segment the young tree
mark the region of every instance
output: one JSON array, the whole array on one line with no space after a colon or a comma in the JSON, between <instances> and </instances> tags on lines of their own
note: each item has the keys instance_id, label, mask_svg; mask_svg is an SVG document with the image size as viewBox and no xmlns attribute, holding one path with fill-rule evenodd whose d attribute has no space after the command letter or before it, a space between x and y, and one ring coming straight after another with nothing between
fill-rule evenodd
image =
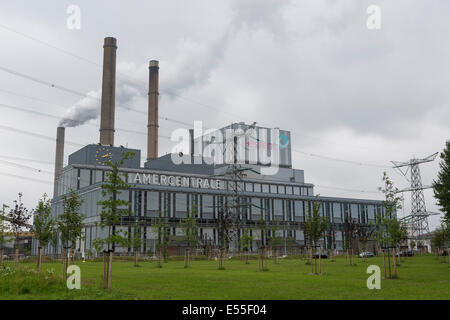
<instances>
[{"instance_id":1,"label":"young tree","mask_svg":"<svg viewBox=\"0 0 450 320\"><path fill-rule=\"evenodd\" d=\"M162 254L163 247L165 247L167 242L167 238L166 225L163 217L162 216L161 212L159 212L159 216L153 223L152 228L153 232L157 234L157 240L156 251L158 254L158 262L157 266L158 268L162 268L161 259L162 261L163 252Z\"/></svg>"},{"instance_id":2,"label":"young tree","mask_svg":"<svg viewBox=\"0 0 450 320\"><path fill-rule=\"evenodd\" d=\"M267 267L265 259L265 249L264 242L267 238L267 226L266 222L263 217L262 213L261 216L258 222L257 223L257 227L260 231L260 234L258 242L257 240L258 246L258 259L259 261L258 266L258 270L261 271L266 271L270 270Z\"/></svg>"},{"instance_id":3,"label":"young tree","mask_svg":"<svg viewBox=\"0 0 450 320\"><path fill-rule=\"evenodd\" d=\"M356 234L360 244L361 244L362 248L360 248L360 251L366 251L368 250L367 245L373 234L374 230L371 226L359 224L356 228ZM366 255L364 255L363 259L365 263L366 261Z\"/></svg>"},{"instance_id":4,"label":"young tree","mask_svg":"<svg viewBox=\"0 0 450 320\"><path fill-rule=\"evenodd\" d=\"M29 219L31 218L31 214L29 214L27 209L24 206L22 202L22 193L18 193L19 199L14 201L15 205L8 215L8 217L11 227L11 229L15 237L15 241L14 245L15 249L15 266L18 262L19 248L19 241L20 235L28 226Z\"/></svg>"},{"instance_id":5,"label":"young tree","mask_svg":"<svg viewBox=\"0 0 450 320\"><path fill-rule=\"evenodd\" d=\"M192 247L197 245L198 241L198 227L197 223L198 213L196 206L195 205L192 209L187 212L187 216L181 219L180 228L182 229L184 241L186 242L187 246L185 252L185 268L190 267L190 256L189 252Z\"/></svg>"},{"instance_id":6,"label":"young tree","mask_svg":"<svg viewBox=\"0 0 450 320\"><path fill-rule=\"evenodd\" d=\"M432 241L433 246L436 248L436 255L439 256L442 254L448 240L448 230L446 230L447 227L445 223L442 223L440 227L436 228L436 229L433 234Z\"/></svg>"},{"instance_id":7,"label":"young tree","mask_svg":"<svg viewBox=\"0 0 450 320\"><path fill-rule=\"evenodd\" d=\"M410 245L410 249L413 250L415 249L416 245L415 241L413 240L411 240L409 244Z\"/></svg>"},{"instance_id":8,"label":"young tree","mask_svg":"<svg viewBox=\"0 0 450 320\"><path fill-rule=\"evenodd\" d=\"M3 247L5 243L9 242L11 240L7 240L6 233L9 229L7 222L5 219L6 215L7 215L6 210L6 209L10 207L4 204L3 203L2 209L0 212L0 266L3 266L3 255L4 251Z\"/></svg>"},{"instance_id":9,"label":"young tree","mask_svg":"<svg viewBox=\"0 0 450 320\"><path fill-rule=\"evenodd\" d=\"M131 231L128 235L128 246L133 249L134 257L134 266L137 267L139 266L138 262L139 252L143 243L142 236L141 228L139 224L137 222L132 228L132 233Z\"/></svg>"},{"instance_id":10,"label":"young tree","mask_svg":"<svg viewBox=\"0 0 450 320\"><path fill-rule=\"evenodd\" d=\"M311 274L321 274L317 272L317 267L316 258L314 261L314 271L312 262L313 258L312 248L318 246L319 240L323 235L328 226L328 222L326 217L322 217L320 213L321 209L321 202L317 199L318 195L313 202L313 208L311 216L306 217L305 222L305 231L311 245L310 253L311 263ZM319 261L321 254L321 250L319 250ZM318 268L321 269L321 266Z\"/></svg>"},{"instance_id":11,"label":"young tree","mask_svg":"<svg viewBox=\"0 0 450 320\"><path fill-rule=\"evenodd\" d=\"M442 160L439 165L441 170L438 173L438 179L433 182L434 195L437 200L437 203L440 207L441 211L445 214L444 219L448 223L450 223L450 140L447 140L445 149L443 151L440 155L440 157Z\"/></svg>"},{"instance_id":12,"label":"young tree","mask_svg":"<svg viewBox=\"0 0 450 320\"><path fill-rule=\"evenodd\" d=\"M121 244L126 244L127 239L123 236L114 227L119 224L123 215L132 215L132 212L129 210L130 202L125 200L119 199L119 195L124 191L128 191L131 187L127 181L128 175L120 173L120 169L123 165L125 161L134 157L134 152L122 152L122 160L116 162L108 161L106 163L111 169L105 173L105 182L101 185L102 189L102 195L104 200L97 202L102 206L101 217L101 221L100 225L102 229L107 228L107 237L103 239L105 245L106 245L109 256L106 260L106 252L104 252L104 284L105 288L110 289L112 280L112 259L116 243Z\"/></svg>"},{"instance_id":13,"label":"young tree","mask_svg":"<svg viewBox=\"0 0 450 320\"><path fill-rule=\"evenodd\" d=\"M71 190L68 194L62 196L63 212L58 218L57 223L62 245L63 257L63 278L67 278L67 269L70 264L71 251L75 246L77 239L82 239L82 230L84 226L83 222L84 216L80 211L83 200L75 191Z\"/></svg>"},{"instance_id":14,"label":"young tree","mask_svg":"<svg viewBox=\"0 0 450 320\"><path fill-rule=\"evenodd\" d=\"M383 178L384 186L379 188L385 195L385 200L383 200L383 206L385 210L385 216L378 215L376 221L377 221L376 236L382 248L388 248L388 255L389 277L392 278L390 261L389 248L393 248L394 259L394 276L397 277L395 248L406 238L406 230L396 218L396 211L402 208L401 203L403 199L399 195L398 189L394 187L393 183L384 171ZM384 273L386 276L386 268L384 265ZM384 256L384 249L383 254Z\"/></svg>"},{"instance_id":15,"label":"young tree","mask_svg":"<svg viewBox=\"0 0 450 320\"><path fill-rule=\"evenodd\" d=\"M33 226L33 230L35 237L39 242L38 247L37 271L40 272L42 264L42 248L47 246L51 240L53 235L55 223L51 216L51 209L50 200L45 193L41 199L40 199L36 208L34 217Z\"/></svg>"},{"instance_id":16,"label":"young tree","mask_svg":"<svg viewBox=\"0 0 450 320\"><path fill-rule=\"evenodd\" d=\"M358 226L355 220L349 216L345 218L344 223L344 243L346 250L347 259L347 263L352 266L354 266L355 265L354 260L354 246L355 240L357 237Z\"/></svg>"},{"instance_id":17,"label":"young tree","mask_svg":"<svg viewBox=\"0 0 450 320\"><path fill-rule=\"evenodd\" d=\"M241 238L241 245L243 250L246 251L246 264L249 264L249 256L252 244L254 238L251 234L250 236L250 230L246 228L243 230L243 234Z\"/></svg>"},{"instance_id":18,"label":"young tree","mask_svg":"<svg viewBox=\"0 0 450 320\"><path fill-rule=\"evenodd\" d=\"M270 227L271 236L269 240L270 245L270 249L275 258L275 264L279 263L278 262L278 250L277 246L281 244L281 239L277 234L277 232L280 228L278 221L272 221L272 223Z\"/></svg>"}]
</instances>

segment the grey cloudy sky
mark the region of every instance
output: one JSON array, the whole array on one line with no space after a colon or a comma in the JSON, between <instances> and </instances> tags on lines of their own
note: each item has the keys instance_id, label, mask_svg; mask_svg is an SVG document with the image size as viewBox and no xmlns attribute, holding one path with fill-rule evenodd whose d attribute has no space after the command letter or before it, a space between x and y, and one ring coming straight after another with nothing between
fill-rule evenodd
<instances>
[{"instance_id":1,"label":"grey cloudy sky","mask_svg":"<svg viewBox=\"0 0 450 320\"><path fill-rule=\"evenodd\" d=\"M414 156L423 157L442 149L450 134L450 92L447 88L450 81L450 4L447 0L345 1L318 0L302 1L261 0L209 1L3 1L0 5L0 66L80 92L98 95L100 91L103 37L112 36L118 38L118 59L116 125L116 143L146 150L145 135L120 130L146 131L148 60L160 60L160 115L187 123L201 119L207 127L221 127L233 122L245 121L292 131L294 167L305 170L306 181L317 185L316 192L322 195L376 199L383 197L375 192L381 184L382 171L386 170L400 189L408 185L406 180L388 167L390 159L404 161ZM0 202L11 204L19 191L23 192L25 204L32 209L43 192L51 193L55 142L38 136L54 137L59 120L4 107L8 105L44 112L62 118L75 104L88 107L93 117L99 112L98 101L94 99L82 100L79 96L0 70L0 156ZM81 144L98 142L98 119L66 131L66 140ZM381 8L381 30L367 30L367 7L373 3ZM81 9L81 30L69 30L66 26L68 5L78 5ZM438 161L421 166L424 184L430 184L438 171ZM160 121L160 135L167 136L180 125L173 121ZM431 190L425 190L428 210L438 211ZM173 144L161 137L160 154L169 152ZM316 157L312 154L372 165L358 165ZM4 173L46 181L48 184L4 175ZM66 144L66 156L76 150L79 146ZM40 42L46 43L88 60L82 60ZM29 135L6 129L5 126L34 133ZM405 194L405 214L409 208L409 194ZM21 161L7 157L26 158L43 162ZM372 193L334 189L327 187L368 191ZM440 218L432 217L431 224L436 227ZM42 171L16 166L19 163Z\"/></svg>"}]
</instances>

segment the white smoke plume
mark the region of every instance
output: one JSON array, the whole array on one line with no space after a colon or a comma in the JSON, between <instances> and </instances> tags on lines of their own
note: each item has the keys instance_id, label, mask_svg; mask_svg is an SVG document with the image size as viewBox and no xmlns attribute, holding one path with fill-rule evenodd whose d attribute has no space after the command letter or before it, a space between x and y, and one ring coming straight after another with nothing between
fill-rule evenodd
<instances>
[{"instance_id":1,"label":"white smoke plume","mask_svg":"<svg viewBox=\"0 0 450 320\"><path fill-rule=\"evenodd\" d=\"M59 126L68 127L75 127L83 124L92 119L96 119L99 115L100 109L100 101L101 91L91 91L86 95L90 97L85 97L81 99L73 105L68 109L64 118L60 121Z\"/></svg>"},{"instance_id":2,"label":"white smoke plume","mask_svg":"<svg viewBox=\"0 0 450 320\"><path fill-rule=\"evenodd\" d=\"M182 39L177 44L178 55L174 62L161 61L160 66L163 71L160 76L160 100L165 97L176 98L176 95L193 87L205 85L208 81L212 72L219 66L230 44L241 29L250 29L267 28L275 34L283 30L283 25L279 23L282 9L290 1L264 1L262 6L260 0L253 0L244 4L240 1L236 1L233 5L233 19L220 37L211 43L197 42L191 39ZM148 90L148 61L139 65L128 62L122 62L117 64L116 108L123 108L127 109L133 100L137 98L146 98ZM98 99L83 98L73 105L68 111L64 119L60 122L61 126L73 127L81 125L98 117L100 113L100 104L101 90L89 92L89 95ZM143 111L147 109L145 105L137 108Z\"/></svg>"}]
</instances>

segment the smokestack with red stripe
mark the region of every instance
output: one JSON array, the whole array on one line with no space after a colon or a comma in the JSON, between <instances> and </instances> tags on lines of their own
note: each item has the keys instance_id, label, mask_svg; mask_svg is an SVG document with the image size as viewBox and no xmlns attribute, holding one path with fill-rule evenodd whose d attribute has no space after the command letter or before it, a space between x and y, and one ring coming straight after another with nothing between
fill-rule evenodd
<instances>
[{"instance_id":1,"label":"smokestack with red stripe","mask_svg":"<svg viewBox=\"0 0 450 320\"><path fill-rule=\"evenodd\" d=\"M104 39L103 75L102 84L101 111L100 132L100 145L114 145L114 132L115 104L116 67L116 62L117 40L111 36Z\"/></svg>"},{"instance_id":2,"label":"smokestack with red stripe","mask_svg":"<svg viewBox=\"0 0 450 320\"><path fill-rule=\"evenodd\" d=\"M57 129L56 146L55 160L54 181L54 190L53 197L57 197L57 181L61 175L63 167L64 153L65 128L63 127L58 127Z\"/></svg>"},{"instance_id":3,"label":"smokestack with red stripe","mask_svg":"<svg viewBox=\"0 0 450 320\"><path fill-rule=\"evenodd\" d=\"M148 114L148 130L147 161L150 161L154 159L158 158L158 118L159 80L159 62L155 60L151 60L149 64L149 87Z\"/></svg>"}]
</instances>

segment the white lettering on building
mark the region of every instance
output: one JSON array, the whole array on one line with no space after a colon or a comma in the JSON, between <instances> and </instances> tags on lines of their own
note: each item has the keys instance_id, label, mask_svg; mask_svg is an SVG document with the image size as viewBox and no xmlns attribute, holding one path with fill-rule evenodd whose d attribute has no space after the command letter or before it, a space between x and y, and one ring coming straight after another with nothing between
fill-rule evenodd
<instances>
[{"instance_id":1,"label":"white lettering on building","mask_svg":"<svg viewBox=\"0 0 450 320\"><path fill-rule=\"evenodd\" d=\"M188 188L188 187L208 189L224 189L224 184L221 180L217 179L213 179L193 177L175 176L171 176L155 174L135 173L134 178L130 177L130 182L137 184L163 185L167 186L182 187Z\"/></svg>"}]
</instances>

